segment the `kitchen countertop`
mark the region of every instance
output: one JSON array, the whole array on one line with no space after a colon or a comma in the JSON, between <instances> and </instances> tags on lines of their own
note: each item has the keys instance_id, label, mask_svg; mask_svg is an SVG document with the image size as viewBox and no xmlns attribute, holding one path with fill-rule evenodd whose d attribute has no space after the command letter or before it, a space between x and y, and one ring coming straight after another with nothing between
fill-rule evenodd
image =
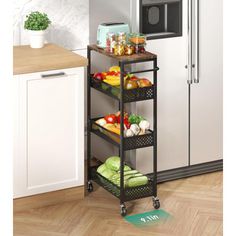
<instances>
[{"instance_id":1,"label":"kitchen countertop","mask_svg":"<svg viewBox=\"0 0 236 236\"><path fill-rule=\"evenodd\" d=\"M23 46L14 46L13 51L13 73L14 75L30 73L62 69L78 67L83 67L87 66L88 62L87 58L81 56L63 48L54 44L45 44L44 48L38 49L32 49L29 45Z\"/></svg>"}]
</instances>

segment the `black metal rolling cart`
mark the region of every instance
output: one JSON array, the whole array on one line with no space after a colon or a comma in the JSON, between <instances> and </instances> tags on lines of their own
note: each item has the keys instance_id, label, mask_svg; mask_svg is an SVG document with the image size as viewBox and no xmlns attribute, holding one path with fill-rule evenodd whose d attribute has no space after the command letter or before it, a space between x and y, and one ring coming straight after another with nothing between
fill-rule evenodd
<instances>
[{"instance_id":1,"label":"black metal rolling cart","mask_svg":"<svg viewBox=\"0 0 236 236\"><path fill-rule=\"evenodd\" d=\"M87 74L87 125L88 129L87 138L87 172L88 176L87 189L91 193L93 190L92 180L115 196L120 199L120 213L124 217L127 213L125 202L151 196L153 197L153 205L157 210L160 206L160 203L157 197L157 73L158 69L157 64L157 56L149 52L127 56L117 56L108 53L95 45L89 45L87 52L88 61ZM121 129L119 136L107 130L95 123L96 119L91 118L91 88L95 89L119 101L119 105L121 120L120 127L124 127L124 104L127 103L153 99L153 129L142 135L130 137L124 137L124 129ZM121 160L120 169L120 187L116 185L101 175L96 171L97 166L91 166L91 132L118 147ZM147 147L153 146L153 173L146 175L148 178L148 183L145 185L134 187L124 187L124 175L125 155L125 151L135 149ZM120 89L98 80L92 78L91 69L91 52L94 51L117 60L120 67ZM153 65L151 69L129 72L132 74L147 72L153 72L153 85L149 87L140 88L129 90L124 89L124 82L125 66L143 62L152 62Z\"/></svg>"}]
</instances>

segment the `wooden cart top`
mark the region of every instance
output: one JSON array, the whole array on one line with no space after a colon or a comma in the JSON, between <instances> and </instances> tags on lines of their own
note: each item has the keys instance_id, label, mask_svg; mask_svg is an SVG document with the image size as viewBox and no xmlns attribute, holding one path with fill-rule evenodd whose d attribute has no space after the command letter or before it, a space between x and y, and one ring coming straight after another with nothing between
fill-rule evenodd
<instances>
[{"instance_id":1,"label":"wooden cart top","mask_svg":"<svg viewBox=\"0 0 236 236\"><path fill-rule=\"evenodd\" d=\"M89 45L88 48L104 55L117 60L121 62L141 62L147 60L152 60L157 58L157 55L156 55L152 53L147 51L143 53L135 54L127 56L128 55L121 56L117 56L113 54L106 52L103 48L99 47L96 45Z\"/></svg>"}]
</instances>

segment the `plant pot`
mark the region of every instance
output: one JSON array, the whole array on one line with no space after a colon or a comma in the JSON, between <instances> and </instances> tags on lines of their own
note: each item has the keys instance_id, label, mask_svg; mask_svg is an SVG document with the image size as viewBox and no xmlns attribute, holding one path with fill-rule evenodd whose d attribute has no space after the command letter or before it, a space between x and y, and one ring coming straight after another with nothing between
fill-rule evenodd
<instances>
[{"instance_id":1,"label":"plant pot","mask_svg":"<svg viewBox=\"0 0 236 236\"><path fill-rule=\"evenodd\" d=\"M32 30L28 30L30 38L30 44L31 48L42 48L44 46L45 38L45 30L36 31Z\"/></svg>"}]
</instances>

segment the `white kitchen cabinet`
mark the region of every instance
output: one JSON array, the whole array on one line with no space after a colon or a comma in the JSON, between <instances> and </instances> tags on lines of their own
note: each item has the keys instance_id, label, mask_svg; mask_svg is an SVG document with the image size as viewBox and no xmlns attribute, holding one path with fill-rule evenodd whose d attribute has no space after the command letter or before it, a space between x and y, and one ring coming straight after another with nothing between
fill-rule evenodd
<instances>
[{"instance_id":1,"label":"white kitchen cabinet","mask_svg":"<svg viewBox=\"0 0 236 236\"><path fill-rule=\"evenodd\" d=\"M84 185L84 67L70 69L49 71L39 73L23 74L14 76L15 89L16 89L15 103L14 152L14 198L26 196L72 187Z\"/></svg>"}]
</instances>

